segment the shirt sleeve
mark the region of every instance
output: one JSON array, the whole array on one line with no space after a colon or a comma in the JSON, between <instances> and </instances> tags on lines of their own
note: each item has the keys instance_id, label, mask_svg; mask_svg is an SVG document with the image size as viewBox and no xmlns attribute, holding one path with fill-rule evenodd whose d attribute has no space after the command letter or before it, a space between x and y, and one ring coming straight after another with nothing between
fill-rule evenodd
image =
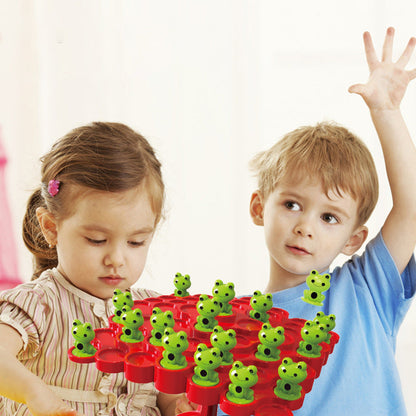
<instances>
[{"instance_id":1,"label":"shirt sleeve","mask_svg":"<svg viewBox=\"0 0 416 416\"><path fill-rule=\"evenodd\" d=\"M45 326L45 311L47 307L43 301L43 293L30 289L22 285L14 289L0 293L0 323L10 325L22 336L23 346L17 357L21 361L27 360L34 357L38 354L41 347L43 338L42 334Z\"/></svg>"},{"instance_id":2,"label":"shirt sleeve","mask_svg":"<svg viewBox=\"0 0 416 416\"><path fill-rule=\"evenodd\" d=\"M160 416L161 414L157 406L157 398L158 392L155 388L153 382L149 383L134 383L127 381L127 394L120 396L117 401L116 410L117 416L140 416L144 414L151 416Z\"/></svg>"},{"instance_id":3,"label":"shirt sleeve","mask_svg":"<svg viewBox=\"0 0 416 416\"><path fill-rule=\"evenodd\" d=\"M405 315L409 308L411 301L415 294L416 282L416 266L414 254L410 259L403 273L399 274L396 266L384 242L381 231L373 240L369 242L362 256L354 256L348 264L352 275L356 279L355 284L358 289L365 285L369 291L380 319L386 332L392 335L396 335Z\"/></svg>"}]
</instances>

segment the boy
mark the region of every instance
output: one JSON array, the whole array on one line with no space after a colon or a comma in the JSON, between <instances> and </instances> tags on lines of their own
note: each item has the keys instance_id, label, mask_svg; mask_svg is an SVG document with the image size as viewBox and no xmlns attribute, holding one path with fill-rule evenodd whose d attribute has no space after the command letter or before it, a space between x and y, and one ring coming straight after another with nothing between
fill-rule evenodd
<instances>
[{"instance_id":1,"label":"boy","mask_svg":"<svg viewBox=\"0 0 416 416\"><path fill-rule=\"evenodd\" d=\"M287 310L291 316L312 320L319 311L336 315L336 331L341 337L311 392L306 395L303 406L294 415L338 416L343 415L390 416L406 414L394 357L397 331L416 291L416 266L413 254L416 240L416 150L399 110L399 105L410 80L416 78L416 70L408 71L404 69L415 47L416 39L412 37L398 62L392 63L393 28L388 28L384 44L382 60L377 59L369 32L364 34L364 42L370 77L366 85L353 85L348 91L361 95L368 106L381 143L393 199L393 206L379 234L367 246L362 256L356 256L331 272L331 283L322 307L310 305L301 299L307 286L305 280L312 269L325 274L338 253L352 255L362 246L368 234L365 224L377 201L378 185L374 164L367 148L355 137L344 128L331 124L320 124L295 130L269 150L258 155L252 162L260 187L251 197L250 212L254 223L264 227L266 242L270 256L270 277L265 293L272 293L274 305Z\"/></svg>"}]
</instances>

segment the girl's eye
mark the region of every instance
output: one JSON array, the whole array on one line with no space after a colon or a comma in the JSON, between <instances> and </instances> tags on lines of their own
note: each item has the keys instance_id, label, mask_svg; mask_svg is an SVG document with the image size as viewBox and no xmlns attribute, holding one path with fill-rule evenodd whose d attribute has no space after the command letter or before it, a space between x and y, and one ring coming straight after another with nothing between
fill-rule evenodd
<instances>
[{"instance_id":1,"label":"girl's eye","mask_svg":"<svg viewBox=\"0 0 416 416\"><path fill-rule=\"evenodd\" d=\"M300 209L301 209L299 204L293 201L286 201L284 205L285 205L286 208L292 211L300 211Z\"/></svg>"},{"instance_id":2,"label":"girl's eye","mask_svg":"<svg viewBox=\"0 0 416 416\"><path fill-rule=\"evenodd\" d=\"M128 244L133 247L140 247L144 245L146 241L145 240L143 241L138 242L136 241L129 241Z\"/></svg>"},{"instance_id":3,"label":"girl's eye","mask_svg":"<svg viewBox=\"0 0 416 416\"><path fill-rule=\"evenodd\" d=\"M105 243L107 241L105 240L99 240L93 239L86 237L85 237L88 242L94 245L100 245Z\"/></svg>"},{"instance_id":4,"label":"girl's eye","mask_svg":"<svg viewBox=\"0 0 416 416\"><path fill-rule=\"evenodd\" d=\"M339 222L337 218L333 215L328 213L326 213L321 216L321 217L323 221L329 224L335 224Z\"/></svg>"}]
</instances>

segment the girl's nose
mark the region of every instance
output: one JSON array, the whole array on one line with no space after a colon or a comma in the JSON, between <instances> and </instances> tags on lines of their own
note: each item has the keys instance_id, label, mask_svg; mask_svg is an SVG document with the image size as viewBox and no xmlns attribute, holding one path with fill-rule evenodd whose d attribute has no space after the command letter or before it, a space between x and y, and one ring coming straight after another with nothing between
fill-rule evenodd
<instances>
[{"instance_id":1,"label":"girl's nose","mask_svg":"<svg viewBox=\"0 0 416 416\"><path fill-rule=\"evenodd\" d=\"M109 266L115 268L119 268L124 265L124 258L122 249L119 247L112 247L106 255L105 258L104 262L106 266Z\"/></svg>"}]
</instances>

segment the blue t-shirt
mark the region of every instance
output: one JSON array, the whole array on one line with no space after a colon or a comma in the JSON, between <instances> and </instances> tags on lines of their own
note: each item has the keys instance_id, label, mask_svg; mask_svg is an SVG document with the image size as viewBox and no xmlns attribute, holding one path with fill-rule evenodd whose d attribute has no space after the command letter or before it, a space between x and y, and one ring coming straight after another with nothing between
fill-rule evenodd
<instances>
[{"instance_id":1,"label":"blue t-shirt","mask_svg":"<svg viewBox=\"0 0 416 416\"><path fill-rule=\"evenodd\" d=\"M304 405L300 409L293 412L294 416L348 416L352 415L379 416L402 416L407 414L405 408L399 377L394 355L398 330L409 307L416 288L416 263L413 255L403 274L399 274L394 262L384 243L381 232L368 244L362 256L354 256L341 267L335 268L331 275L331 287L325 294L324 306L318 307L301 301L304 290L308 288L306 283L273 294L274 306L287 310L290 318L300 318L312 320L318 311L322 311L326 314L336 314L336 327L334 331L340 335L340 340L313 385L312 391L305 395ZM219 409L218 415L225 414Z\"/></svg>"}]
</instances>

